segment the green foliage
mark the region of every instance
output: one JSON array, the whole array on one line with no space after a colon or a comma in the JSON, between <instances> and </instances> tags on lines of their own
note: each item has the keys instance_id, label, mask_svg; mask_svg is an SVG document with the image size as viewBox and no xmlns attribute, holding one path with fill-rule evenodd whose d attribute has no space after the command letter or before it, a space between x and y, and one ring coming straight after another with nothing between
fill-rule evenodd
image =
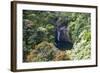
<instances>
[{"instance_id":1,"label":"green foliage","mask_svg":"<svg viewBox=\"0 0 100 73\"><path fill-rule=\"evenodd\" d=\"M54 52L52 48L54 47L54 45L45 41L40 43L40 44L36 45L35 49L32 52L30 52L29 56L28 56L27 61L29 60L29 61L50 61L51 59L53 59L53 54L54 54ZM33 53L35 51L35 52L38 52L36 54L35 53ZM31 59L29 58L31 56ZM34 54L35 54L35 55ZM35 57L34 57L35 56Z\"/></svg>"},{"instance_id":2,"label":"green foliage","mask_svg":"<svg viewBox=\"0 0 100 73\"><path fill-rule=\"evenodd\" d=\"M34 62L32 61L36 62L39 61L37 62L46 61L52 61L50 60L54 61L65 60L70 60L70 55L69 57L70 52L69 54L67 50L67 52L63 52L55 49L58 49L51 43L49 43L45 41L41 42L40 44L36 45L35 49L31 50L29 55L27 57L27 62Z\"/></svg>"},{"instance_id":3,"label":"green foliage","mask_svg":"<svg viewBox=\"0 0 100 73\"><path fill-rule=\"evenodd\" d=\"M85 13L87 14L81 13L72 13L72 18L73 16L71 23L70 21L70 25L69 26L72 39L74 41L73 52L73 59L79 60L82 59L89 59L91 56L91 36L90 25L91 27L90 22L90 14Z\"/></svg>"},{"instance_id":4,"label":"green foliage","mask_svg":"<svg viewBox=\"0 0 100 73\"><path fill-rule=\"evenodd\" d=\"M61 12L45 11L37 11L27 10L23 10L23 56L24 62L32 62L47 61L51 61L68 60L74 60L89 59L91 56L91 32L90 28L91 17L89 13L85 13L71 12ZM72 49L71 50L61 51L56 48L54 44L55 44L54 39L55 36L54 35L55 25L51 24L50 21L52 19L56 17L60 17L62 18L62 22L64 21L66 16L68 16L69 19L67 20L69 21L68 24L66 23L68 26L70 37L73 43L74 44Z\"/></svg>"},{"instance_id":5,"label":"green foliage","mask_svg":"<svg viewBox=\"0 0 100 73\"><path fill-rule=\"evenodd\" d=\"M90 40L91 37L90 32L86 31L88 30L83 30L83 32L81 32L80 36L79 34L79 38L80 40L74 43L74 51L73 49L74 53L75 53L73 58L76 59L80 60L81 59L86 59L90 58L91 54L91 38Z\"/></svg>"}]
</instances>

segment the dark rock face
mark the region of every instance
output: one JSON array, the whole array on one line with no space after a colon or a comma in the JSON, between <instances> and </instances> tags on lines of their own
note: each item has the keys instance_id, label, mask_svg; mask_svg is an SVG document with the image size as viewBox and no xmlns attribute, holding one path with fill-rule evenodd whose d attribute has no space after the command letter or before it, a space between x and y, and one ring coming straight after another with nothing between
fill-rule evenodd
<instances>
[{"instance_id":1,"label":"dark rock face","mask_svg":"<svg viewBox=\"0 0 100 73\"><path fill-rule=\"evenodd\" d=\"M67 50L72 49L73 45L73 44L70 39L68 30L67 26L68 26L68 17L66 17L67 19L65 21L64 18L60 18L62 17L58 18L60 17L56 18L56 21L55 18L53 24L56 25L55 28L55 46L60 50ZM62 22L62 20L63 20L63 21Z\"/></svg>"},{"instance_id":2,"label":"dark rock face","mask_svg":"<svg viewBox=\"0 0 100 73\"><path fill-rule=\"evenodd\" d=\"M55 31L55 41L56 45L55 46L61 50L67 50L72 48L73 44L70 40L68 34L65 32L69 32L64 29L66 29L65 26L63 26L59 28Z\"/></svg>"}]
</instances>

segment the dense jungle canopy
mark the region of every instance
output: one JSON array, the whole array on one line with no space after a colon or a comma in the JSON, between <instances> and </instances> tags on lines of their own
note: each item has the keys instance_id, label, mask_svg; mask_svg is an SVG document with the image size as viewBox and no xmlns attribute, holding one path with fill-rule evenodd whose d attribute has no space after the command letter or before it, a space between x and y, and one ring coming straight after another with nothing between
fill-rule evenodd
<instances>
[{"instance_id":1,"label":"dense jungle canopy","mask_svg":"<svg viewBox=\"0 0 100 73\"><path fill-rule=\"evenodd\" d=\"M41 11L27 10L23 10L23 62L34 62L49 61L53 61L70 60L78 60L87 59L91 58L91 17L90 13L86 13L72 12L67 12L51 11ZM66 23L66 26L68 26L68 31L70 38L73 43L73 45L72 49L69 50L61 51L55 47L55 43L54 38L55 40L54 32L56 27L55 25L51 23L51 20L55 18L56 17L57 17L61 18L61 22L66 21L66 17L68 17L68 23Z\"/></svg>"}]
</instances>

